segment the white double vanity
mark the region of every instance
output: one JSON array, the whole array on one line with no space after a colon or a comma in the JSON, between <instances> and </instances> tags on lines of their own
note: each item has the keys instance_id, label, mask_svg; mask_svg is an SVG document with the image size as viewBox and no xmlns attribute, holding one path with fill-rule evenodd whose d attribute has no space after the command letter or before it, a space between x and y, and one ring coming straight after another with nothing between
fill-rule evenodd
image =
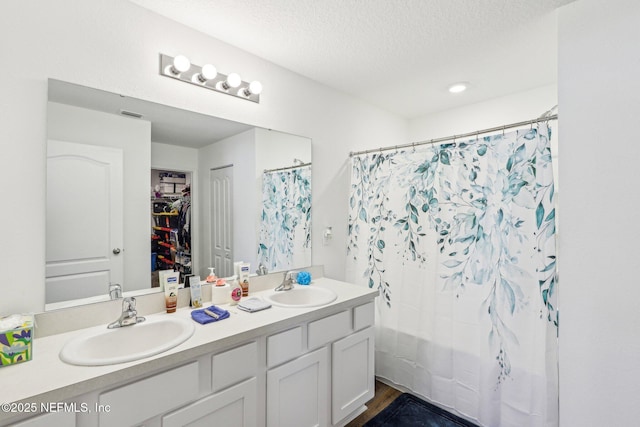
<instances>
[{"instance_id":1,"label":"white double vanity","mask_svg":"<svg viewBox=\"0 0 640 427\"><path fill-rule=\"evenodd\" d=\"M104 325L36 338L33 345L33 360L18 365L0 368L0 403L9 402L0 413L0 426L15 425L22 427L48 426L104 427L143 426L216 426L271 427L342 426L359 414L374 393L374 300L378 291L326 278L315 278L310 286L328 289L338 294L334 302L318 307L275 307L255 313L244 312L234 307L222 306L231 312L230 318L204 325L195 323L195 333L183 343L160 354L131 362L100 366L76 366L62 362L58 356L65 343L80 335L100 330ZM191 321L188 304L174 313L140 313L152 321L157 317L174 316ZM260 296L274 291L265 287L250 294Z\"/></svg>"}]
</instances>

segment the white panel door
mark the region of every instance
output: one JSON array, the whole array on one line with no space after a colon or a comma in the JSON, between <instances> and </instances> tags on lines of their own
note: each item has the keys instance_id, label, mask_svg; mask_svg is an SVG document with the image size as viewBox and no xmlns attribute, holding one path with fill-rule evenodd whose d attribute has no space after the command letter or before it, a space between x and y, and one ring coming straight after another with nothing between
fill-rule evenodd
<instances>
[{"instance_id":1,"label":"white panel door","mask_svg":"<svg viewBox=\"0 0 640 427\"><path fill-rule=\"evenodd\" d=\"M320 349L273 369L267 371L267 427L323 427L328 425L328 349L324 347Z\"/></svg>"},{"instance_id":2,"label":"white panel door","mask_svg":"<svg viewBox=\"0 0 640 427\"><path fill-rule=\"evenodd\" d=\"M211 228L210 243L210 250L211 256L210 265L215 268L216 275L219 277L227 277L233 275L233 218L232 214L233 202L232 196L233 186L233 166L227 166L222 168L214 169L210 170L210 198L209 211Z\"/></svg>"},{"instance_id":3,"label":"white panel door","mask_svg":"<svg viewBox=\"0 0 640 427\"><path fill-rule=\"evenodd\" d=\"M108 293L108 283L123 283L123 258L121 254L123 247L123 156L122 149L50 140L47 151L46 271L46 303L50 303L93 296Z\"/></svg>"}]
</instances>

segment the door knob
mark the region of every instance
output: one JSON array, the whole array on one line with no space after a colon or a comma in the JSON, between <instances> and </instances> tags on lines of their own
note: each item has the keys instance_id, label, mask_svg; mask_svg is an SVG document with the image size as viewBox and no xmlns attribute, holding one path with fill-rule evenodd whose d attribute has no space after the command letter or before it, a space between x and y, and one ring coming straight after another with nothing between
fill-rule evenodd
<instances>
[{"instance_id":1,"label":"door knob","mask_svg":"<svg viewBox=\"0 0 640 427\"><path fill-rule=\"evenodd\" d=\"M114 252L112 253L116 255L120 254L121 250L120 248L114 248L112 252Z\"/></svg>"}]
</instances>

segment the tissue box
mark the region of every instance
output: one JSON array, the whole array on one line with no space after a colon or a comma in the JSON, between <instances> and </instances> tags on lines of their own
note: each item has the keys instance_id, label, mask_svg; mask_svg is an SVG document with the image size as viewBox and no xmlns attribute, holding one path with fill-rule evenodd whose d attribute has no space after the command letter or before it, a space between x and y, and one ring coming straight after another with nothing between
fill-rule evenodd
<instances>
[{"instance_id":1,"label":"tissue box","mask_svg":"<svg viewBox=\"0 0 640 427\"><path fill-rule=\"evenodd\" d=\"M32 344L34 320L32 315L24 315L17 317L17 322L21 325L10 329L0 330L0 367L11 365L31 360L32 356ZM0 318L0 324L4 320L14 316L9 316L4 318Z\"/></svg>"}]
</instances>

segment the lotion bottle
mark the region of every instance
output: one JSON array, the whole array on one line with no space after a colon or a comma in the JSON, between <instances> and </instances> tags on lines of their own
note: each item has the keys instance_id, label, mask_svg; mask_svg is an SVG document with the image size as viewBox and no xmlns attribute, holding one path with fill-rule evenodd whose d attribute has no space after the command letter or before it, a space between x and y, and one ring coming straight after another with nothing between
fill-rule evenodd
<instances>
[{"instance_id":1,"label":"lotion bottle","mask_svg":"<svg viewBox=\"0 0 640 427\"><path fill-rule=\"evenodd\" d=\"M233 280L230 285L231 292L230 299L230 305L237 305L240 301L242 297L242 289L237 280Z\"/></svg>"}]
</instances>

